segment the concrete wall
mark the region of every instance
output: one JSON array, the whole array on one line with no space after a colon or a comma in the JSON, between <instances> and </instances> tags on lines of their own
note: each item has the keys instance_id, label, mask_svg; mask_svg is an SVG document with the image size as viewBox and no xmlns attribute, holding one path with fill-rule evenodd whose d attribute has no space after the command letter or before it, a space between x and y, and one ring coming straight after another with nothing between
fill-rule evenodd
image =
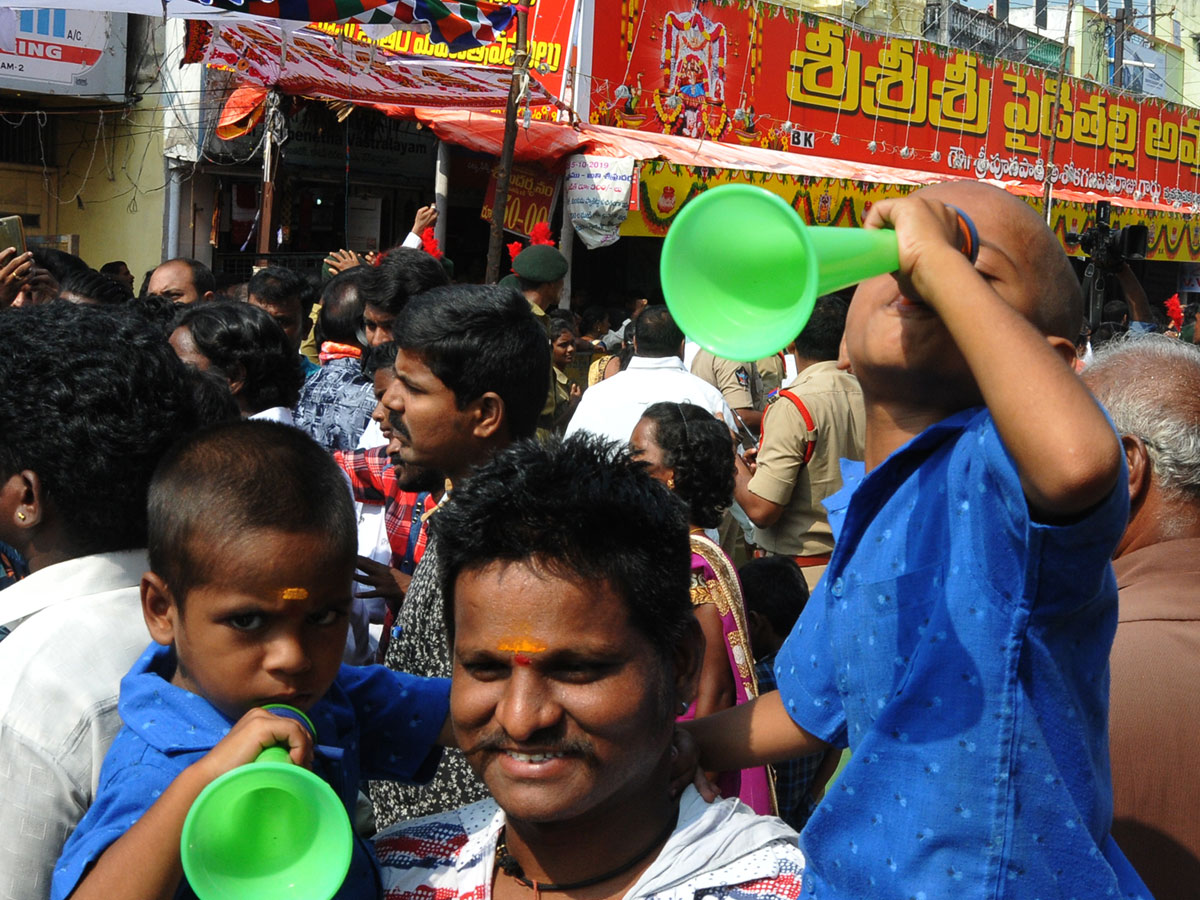
<instances>
[{"instance_id":1,"label":"concrete wall","mask_svg":"<svg viewBox=\"0 0 1200 900\"><path fill-rule=\"evenodd\" d=\"M124 259L135 276L135 290L140 287L143 273L161 262L166 177L163 166L161 117L154 98L134 109L66 117L60 122L56 158L59 166L57 232L80 235L79 254L94 268L113 260Z\"/></svg>"}]
</instances>

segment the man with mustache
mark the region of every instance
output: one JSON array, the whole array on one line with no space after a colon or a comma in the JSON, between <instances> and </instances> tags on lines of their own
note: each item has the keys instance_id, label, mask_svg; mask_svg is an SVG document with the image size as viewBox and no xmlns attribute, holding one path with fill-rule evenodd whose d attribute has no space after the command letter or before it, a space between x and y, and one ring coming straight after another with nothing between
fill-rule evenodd
<instances>
[{"instance_id":1,"label":"man with mustache","mask_svg":"<svg viewBox=\"0 0 1200 900\"><path fill-rule=\"evenodd\" d=\"M382 398L395 379L396 344L390 342L365 349L362 364L363 373L372 379L376 404L370 419L379 427L384 443L372 448L335 452L334 457L349 478L355 501L382 511L388 554L383 561L359 553L356 579L362 587L356 596L344 661L362 665L384 657L394 618L426 546L425 516L442 498L445 479L440 472L423 467L406 465L399 457L399 439L409 440L406 427L383 405ZM383 623L383 633L378 647L373 646L368 623ZM400 438L395 437L393 418L399 426Z\"/></svg>"},{"instance_id":2,"label":"man with mustache","mask_svg":"<svg viewBox=\"0 0 1200 900\"><path fill-rule=\"evenodd\" d=\"M394 432L388 448L406 465L442 471L454 489L464 486L474 469L515 440L533 436L549 383L550 349L545 332L521 295L506 287L463 285L433 289L411 299L398 314L393 331L398 349L394 366L395 379L382 397ZM451 670L443 617L443 592L437 580L438 565L437 540L429 541L397 616L384 661L391 669L447 678ZM394 783L373 783L371 793L379 826L459 807L488 795L459 752L447 753L433 781L418 789Z\"/></svg>"},{"instance_id":3,"label":"man with mustache","mask_svg":"<svg viewBox=\"0 0 1200 900\"><path fill-rule=\"evenodd\" d=\"M792 830L776 818L756 816L735 798L707 804L690 785L678 797L670 790L674 718L694 698L703 654L703 636L690 605L690 557L686 516L667 490L614 445L582 435L549 446L525 440L501 452L450 498L430 524L439 550L445 619L453 647L451 718L456 741L494 798L396 827L375 839L385 896L397 900L447 896L523 900L556 893L588 900L688 900L707 896L794 900L800 895L803 860Z\"/></svg>"}]
</instances>

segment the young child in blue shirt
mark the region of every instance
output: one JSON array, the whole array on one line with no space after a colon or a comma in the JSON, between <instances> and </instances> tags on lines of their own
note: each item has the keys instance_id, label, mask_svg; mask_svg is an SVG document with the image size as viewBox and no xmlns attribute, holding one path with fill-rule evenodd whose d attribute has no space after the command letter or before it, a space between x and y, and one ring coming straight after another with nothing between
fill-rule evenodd
<instances>
[{"instance_id":1,"label":"young child in blue shirt","mask_svg":"<svg viewBox=\"0 0 1200 900\"><path fill-rule=\"evenodd\" d=\"M244 421L201 431L163 458L150 488L148 545L151 569L142 579L143 612L153 643L122 681L119 708L124 724L102 766L96 800L66 844L52 883L51 898L162 898L194 896L182 875L179 840L186 815L200 791L217 777L256 758L263 748L286 744L294 763L309 766L333 787L350 814L364 777L420 782L433 776L447 734L448 680L418 678L382 668L341 666L356 554L356 524L344 478L328 454L298 429L270 422ZM356 838L350 871L337 897L375 897L379 892L377 865L367 843ZM316 740L297 722L259 708L281 702L305 711L315 726Z\"/></svg>"},{"instance_id":2,"label":"young child in blue shirt","mask_svg":"<svg viewBox=\"0 0 1200 900\"><path fill-rule=\"evenodd\" d=\"M873 206L865 225L896 229L901 271L861 283L849 309L842 360L861 381L866 409L865 463L843 463L845 489L826 502L836 542L830 565L775 662L779 691L691 725L705 770L726 770L791 758L831 746L851 749L852 757L804 829L805 891L819 898L905 897L1070 898L1150 896L1109 837L1112 803L1107 741L1108 654L1116 627L1117 591L1109 560L1127 520L1128 499L1122 450L1108 419L1073 371L1074 339L1083 316L1079 284L1052 232L1026 203L987 185L957 181ZM947 203L964 211L977 226L981 250L974 266L958 249L957 214Z\"/></svg>"}]
</instances>

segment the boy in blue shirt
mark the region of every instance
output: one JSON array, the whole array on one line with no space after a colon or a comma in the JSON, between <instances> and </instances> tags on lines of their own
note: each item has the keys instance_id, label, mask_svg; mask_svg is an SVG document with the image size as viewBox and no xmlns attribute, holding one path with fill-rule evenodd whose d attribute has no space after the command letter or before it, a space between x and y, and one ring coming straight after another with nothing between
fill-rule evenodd
<instances>
[{"instance_id":1,"label":"boy in blue shirt","mask_svg":"<svg viewBox=\"0 0 1200 900\"><path fill-rule=\"evenodd\" d=\"M300 431L274 422L243 421L202 431L163 458L149 491L149 571L142 579L143 613L154 642L122 681L119 708L124 723L103 764L96 800L67 842L53 879L51 897L162 898L194 896L182 875L179 840L185 816L200 791L217 777L256 758L263 747L285 744L294 763L308 766L328 781L351 812L363 778L427 781L438 764L448 711L448 682L392 672L382 667L341 666L356 554L356 525L344 478L327 453ZM350 871L337 897L375 897L379 892L377 864L367 844L356 838ZM280 702L304 710L316 727L315 742L301 725L258 708Z\"/></svg>"},{"instance_id":2,"label":"boy in blue shirt","mask_svg":"<svg viewBox=\"0 0 1200 900\"><path fill-rule=\"evenodd\" d=\"M825 502L837 543L829 568L776 660L779 691L692 725L705 769L725 770L795 757L830 746L851 748L853 756L802 833L806 892L819 898L904 897L1071 898L1149 896L1108 835L1112 808L1107 741L1108 653L1116 627L1117 594L1109 560L1126 522L1128 499L1121 447L1107 418L1071 368L1083 304L1077 280L1054 236L1030 207L1000 189L959 181L874 205L865 224L896 229L901 271L861 283L848 313L843 360L861 381L866 409L865 463L843 463L845 489ZM975 266L957 250L957 215L946 203L962 209L977 225L981 250Z\"/></svg>"}]
</instances>

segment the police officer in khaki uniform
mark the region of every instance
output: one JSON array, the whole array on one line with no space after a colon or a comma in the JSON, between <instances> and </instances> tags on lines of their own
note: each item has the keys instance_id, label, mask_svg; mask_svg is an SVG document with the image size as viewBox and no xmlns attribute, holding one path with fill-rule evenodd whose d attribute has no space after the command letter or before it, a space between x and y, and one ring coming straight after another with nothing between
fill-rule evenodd
<instances>
[{"instance_id":1,"label":"police officer in khaki uniform","mask_svg":"<svg viewBox=\"0 0 1200 900\"><path fill-rule=\"evenodd\" d=\"M827 566L834 540L821 502L841 489L840 458L863 460L865 420L861 390L855 376L839 369L837 359L848 305L838 297L821 297L803 333L796 339L794 354L799 376L773 398L763 419L761 444L754 469L740 458L736 462L735 498L755 525L754 543L763 554L791 556L800 565L811 590Z\"/></svg>"},{"instance_id":2,"label":"police officer in khaki uniform","mask_svg":"<svg viewBox=\"0 0 1200 900\"><path fill-rule=\"evenodd\" d=\"M717 357L702 348L696 354L691 363L690 371L721 391L726 402L754 434L758 435L765 402L765 394L756 363L733 361ZM727 423L734 428L736 423Z\"/></svg>"},{"instance_id":3,"label":"police officer in khaki uniform","mask_svg":"<svg viewBox=\"0 0 1200 900\"><path fill-rule=\"evenodd\" d=\"M569 266L565 256L556 248L547 244L536 244L525 248L514 260L513 267L518 289L524 294L534 314L549 332L547 310L558 306ZM552 376L546 402L539 417L537 434L542 439L554 432L559 412L559 403L556 393L556 379Z\"/></svg>"}]
</instances>

